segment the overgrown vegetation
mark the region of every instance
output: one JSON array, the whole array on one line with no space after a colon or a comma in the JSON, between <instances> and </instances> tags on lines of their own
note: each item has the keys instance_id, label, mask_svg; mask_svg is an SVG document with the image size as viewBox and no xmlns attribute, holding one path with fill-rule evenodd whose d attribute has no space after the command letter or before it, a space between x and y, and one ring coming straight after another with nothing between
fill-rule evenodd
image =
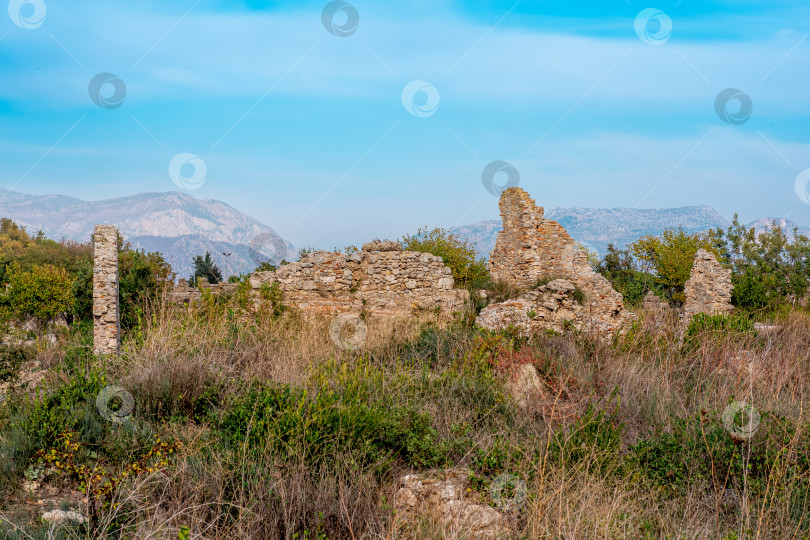
<instances>
[{"instance_id":1,"label":"overgrown vegetation","mask_svg":"<svg viewBox=\"0 0 810 540\"><path fill-rule=\"evenodd\" d=\"M438 538L456 535L434 515L412 523L395 512L397 479L412 472L451 468L466 471L470 499L496 506L495 487L509 498L525 488L525 497L503 514L516 538L773 538L810 536L810 428L803 404L810 398L810 313L800 305L795 287L765 300L729 316L695 316L682 337L675 318L649 322L642 312L628 332L609 342L584 333L546 334L525 338L512 328L492 334L464 321L438 323L432 315L404 322L367 317L368 336L357 350L344 349L330 339L330 317L306 317L285 305L279 287L262 287L255 306L245 279L228 295L203 294L201 302L180 310L167 305L160 292L172 273L161 257L121 248L122 294L128 314L121 357L100 359L91 355L91 330L77 318L57 341L0 348L0 401L0 538L51 538L32 499L84 513L88 523L58 526L64 537L271 538ZM635 266L631 253L611 249L599 269L637 302L648 289L671 295L673 288ZM754 276L801 271L800 244L792 255L778 264L721 248L735 243L715 232L712 239L722 261ZM517 373L528 364L538 375L536 393L520 408L509 392ZM73 270L55 263L62 298L78 302L83 270L78 262ZM766 334L754 331L753 316L780 327ZM27 370L33 359L48 371L36 383ZM33 260L19 264L24 274L49 263ZM506 298L515 293L505 284L490 284ZM754 406L757 423L735 412ZM471 268L476 260L460 256L457 269ZM16 268L9 259L2 275L14 277Z\"/></svg>"},{"instance_id":2,"label":"overgrown vegetation","mask_svg":"<svg viewBox=\"0 0 810 540\"><path fill-rule=\"evenodd\" d=\"M425 227L419 229L415 235L406 235L401 239L402 249L430 253L443 258L445 265L451 268L453 277L457 287L469 288L473 286L481 287L488 278L488 273L485 260L478 255L473 245L456 235L444 229L438 228L430 229Z\"/></svg>"}]
</instances>

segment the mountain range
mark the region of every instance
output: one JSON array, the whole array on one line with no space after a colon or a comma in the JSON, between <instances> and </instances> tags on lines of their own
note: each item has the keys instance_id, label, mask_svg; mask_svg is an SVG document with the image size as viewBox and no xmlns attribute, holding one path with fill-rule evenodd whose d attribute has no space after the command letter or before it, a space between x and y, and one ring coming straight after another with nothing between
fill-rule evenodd
<instances>
[{"instance_id":1,"label":"mountain range","mask_svg":"<svg viewBox=\"0 0 810 540\"><path fill-rule=\"evenodd\" d=\"M86 242L90 240L96 224L114 224L133 248L161 252L179 277L186 277L192 273L194 256L210 252L225 276L248 272L264 261L278 263L281 259L294 260L297 256L296 249L269 227L223 202L209 199L203 200L182 192L146 193L99 201L85 201L61 195L36 196L10 191L0 190L0 217L10 218L31 232L40 230L51 238Z\"/></svg>"},{"instance_id":2,"label":"mountain range","mask_svg":"<svg viewBox=\"0 0 810 540\"><path fill-rule=\"evenodd\" d=\"M602 256L606 253L608 243L622 249L640 237L649 234L657 235L669 228L681 227L687 232L692 233L717 228L727 229L730 222L710 206L689 206L678 208L652 209L618 208L606 209L580 208L547 208L543 215L561 224L573 238ZM448 229L472 244L481 256L487 257L494 247L497 234L502 228L501 220L487 220L467 225L454 227ZM796 224L785 218L760 218L746 225L760 233L775 223L792 239L794 227L800 235L810 236L810 229Z\"/></svg>"},{"instance_id":3,"label":"mountain range","mask_svg":"<svg viewBox=\"0 0 810 540\"><path fill-rule=\"evenodd\" d=\"M96 224L114 224L133 248L161 252L179 277L187 277L192 271L193 257L210 252L225 277L250 272L264 260L278 264L282 259L297 260L296 248L268 226L221 201L197 198L182 192L146 193L99 201L85 201L62 195L31 195L0 189L0 217L10 218L31 232L41 231L50 238L88 242ZM728 227L729 222L713 208L706 206L691 206L682 208L640 209L547 208L544 216L560 223L575 239L603 256L609 243L621 248L645 234L660 234L664 229L681 226L689 232ZM487 257L494 247L497 234L501 229L501 220L488 220L453 228L450 231L471 242L482 257ZM762 218L747 224L760 232L774 222L791 237L796 224L785 218ZM810 228L798 227L798 233L810 236Z\"/></svg>"}]
</instances>

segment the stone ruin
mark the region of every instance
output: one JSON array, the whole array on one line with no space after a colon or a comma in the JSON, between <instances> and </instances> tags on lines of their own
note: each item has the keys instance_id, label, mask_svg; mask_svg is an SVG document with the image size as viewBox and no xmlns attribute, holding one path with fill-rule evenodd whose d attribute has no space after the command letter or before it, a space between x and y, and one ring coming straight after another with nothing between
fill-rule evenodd
<instances>
[{"instance_id":1,"label":"stone ruin","mask_svg":"<svg viewBox=\"0 0 810 540\"><path fill-rule=\"evenodd\" d=\"M543 212L521 188L509 188L499 201L504 224L488 263L492 277L529 290L516 298L484 307L476 321L481 327L497 330L513 325L528 335L547 328L562 333L569 329L593 331L605 337L621 330L634 316L624 308L622 297L605 278L591 269L585 252L557 222L543 218ZM258 298L263 288L276 286L282 293L283 302L306 312L369 314L379 316L406 317L421 312L436 312L446 318L464 310L469 298L468 290L455 289L451 270L440 257L425 253L403 250L398 242L374 240L352 254L318 251L274 271L256 272L250 277L251 293ZM120 346L118 287L117 228L99 224L94 234L93 314L94 318L94 353L99 354L118 354ZM690 278L685 286L684 327L696 313L718 314L731 312L731 289L730 271L722 267L711 253L701 249L697 253ZM169 302L182 305L199 301L203 289L216 294L235 292L237 285L226 283L212 285L202 278L195 289L183 280L168 294ZM645 309L663 311L667 306L650 292L644 300ZM538 286L540 279L552 281Z\"/></svg>"},{"instance_id":2,"label":"stone ruin","mask_svg":"<svg viewBox=\"0 0 810 540\"><path fill-rule=\"evenodd\" d=\"M602 335L608 335L621 329L634 316L624 309L622 296L610 284L607 279L594 271L589 264L585 250L556 222L544 218L544 211L522 188L509 188L503 192L499 203L504 229L498 233L495 247L489 258L489 266L491 277L525 289L534 289L539 279L556 279L542 288L506 302L489 306L480 313L478 323L487 328L499 329L509 325L515 319L522 321L521 326L528 330L534 327L554 327L566 319L579 330L592 330ZM572 298L578 288L585 296L581 305ZM526 322L526 311L536 313L531 322Z\"/></svg>"},{"instance_id":3,"label":"stone ruin","mask_svg":"<svg viewBox=\"0 0 810 540\"><path fill-rule=\"evenodd\" d=\"M469 296L468 290L455 289L451 269L445 265L441 257L414 251L404 251L398 242L375 240L362 246L362 250L349 254L319 251L304 256L300 261L284 265L274 271L256 272L250 278L251 287L257 294L262 287L276 284L282 292L285 304L296 306L303 311L332 313L365 311L377 316L409 316L419 311L437 311L446 317L463 310Z\"/></svg>"},{"instance_id":4,"label":"stone ruin","mask_svg":"<svg viewBox=\"0 0 810 540\"><path fill-rule=\"evenodd\" d=\"M94 353L98 355L118 355L120 347L119 292L118 256L118 233L117 228L111 225L97 225L94 230L93 241L94 264L93 279Z\"/></svg>"},{"instance_id":5,"label":"stone ruin","mask_svg":"<svg viewBox=\"0 0 810 540\"><path fill-rule=\"evenodd\" d=\"M493 329L503 329L511 326L517 328L525 335L531 335L541 330L552 330L561 333L574 328L581 330L588 327L589 317L587 308L582 302L575 299L573 295L576 288L572 282L564 279L557 279L512 299L485 307L480 313L476 321L481 327Z\"/></svg>"},{"instance_id":6,"label":"stone ruin","mask_svg":"<svg viewBox=\"0 0 810 540\"><path fill-rule=\"evenodd\" d=\"M192 287L186 279L180 279L177 284L171 290L167 292L167 298L170 303L181 305L190 304L199 301L202 296L202 291L205 290L215 295L233 293L238 289L237 285L232 283L224 283L212 284L205 278L198 278L197 287Z\"/></svg>"},{"instance_id":7,"label":"stone ruin","mask_svg":"<svg viewBox=\"0 0 810 540\"><path fill-rule=\"evenodd\" d=\"M683 321L683 327L686 328L693 317L698 313L710 315L726 314L732 311L731 298L733 287L731 280L731 270L723 268L717 260L713 253L703 249L698 249L695 258L689 279L685 284L684 290L686 299L684 304Z\"/></svg>"}]
</instances>

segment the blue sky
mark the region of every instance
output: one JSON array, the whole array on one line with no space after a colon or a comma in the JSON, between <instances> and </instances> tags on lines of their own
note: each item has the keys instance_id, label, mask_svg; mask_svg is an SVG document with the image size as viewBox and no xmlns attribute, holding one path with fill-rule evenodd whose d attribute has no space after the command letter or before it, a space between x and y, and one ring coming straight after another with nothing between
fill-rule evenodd
<instances>
[{"instance_id":1,"label":"blue sky","mask_svg":"<svg viewBox=\"0 0 810 540\"><path fill-rule=\"evenodd\" d=\"M785 217L810 226L810 207L796 194L795 178L810 165L810 98L810 5L788 2L666 0L649 4L638 0L462 2L445 1L353 2L330 18L339 30L354 9L360 22L343 37L329 33L321 18L327 2L177 0L170 2L11 0L7 16L0 10L0 187L36 194L58 193L93 200L151 191L183 190L170 178L169 165L177 154L195 154L205 166L204 179L192 178L184 190L198 197L220 199L270 225L295 244L330 248L414 231L421 225L450 226L498 217L497 200L482 184L482 170L493 160L508 162L520 173L520 184L543 206L620 207L665 207L707 204L729 217L737 211L745 221L765 216ZM736 123L723 120L716 110L716 97L727 88L737 89L752 102L752 112ZM119 107L108 104L115 87L106 83L92 100L88 86L100 72L114 75L127 86ZM431 85L403 101L403 91L414 80ZM741 103L734 99L720 110L735 118ZM181 174L191 178L196 170L188 163Z\"/></svg>"}]
</instances>

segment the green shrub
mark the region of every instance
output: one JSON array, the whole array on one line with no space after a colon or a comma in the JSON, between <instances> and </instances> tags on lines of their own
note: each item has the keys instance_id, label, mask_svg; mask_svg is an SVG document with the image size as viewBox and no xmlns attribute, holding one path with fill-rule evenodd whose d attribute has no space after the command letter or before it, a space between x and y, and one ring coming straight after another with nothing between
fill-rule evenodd
<instances>
[{"instance_id":1,"label":"green shrub","mask_svg":"<svg viewBox=\"0 0 810 540\"><path fill-rule=\"evenodd\" d=\"M0 445L0 464L3 468L2 473L7 476L17 474L28 465L36 452L52 448L64 431L77 431L82 441L97 445L103 438L105 429L104 420L97 411L95 405L96 397L105 385L105 378L101 372L92 369L74 375L54 388L39 388L36 395L32 397L24 397L18 402L10 404L10 422L6 429Z\"/></svg>"},{"instance_id":2,"label":"green shrub","mask_svg":"<svg viewBox=\"0 0 810 540\"><path fill-rule=\"evenodd\" d=\"M50 264L36 265L30 270L24 270L17 262L10 264L7 274L9 287L7 297L15 315L19 317L31 316L44 323L53 319L61 313L68 313L72 311L73 299L72 287L73 280L64 269L58 268Z\"/></svg>"},{"instance_id":3,"label":"green shrub","mask_svg":"<svg viewBox=\"0 0 810 540\"><path fill-rule=\"evenodd\" d=\"M442 257L445 265L451 268L456 287L467 287L475 283L479 283L488 276L486 261L478 256L477 252L471 243L444 229L439 228L429 229L425 227L418 230L416 235L411 236L405 235L401 240L404 249L428 253Z\"/></svg>"},{"instance_id":4,"label":"green shrub","mask_svg":"<svg viewBox=\"0 0 810 540\"><path fill-rule=\"evenodd\" d=\"M13 380L15 378L20 367L23 363L33 359L36 354L35 348L27 345L0 345L0 382L5 382Z\"/></svg>"},{"instance_id":5,"label":"green shrub","mask_svg":"<svg viewBox=\"0 0 810 540\"><path fill-rule=\"evenodd\" d=\"M710 315L698 313L691 320L684 335L684 350L688 351L696 347L700 336L708 335L713 339L724 339L741 340L756 333L753 322L746 314Z\"/></svg>"},{"instance_id":6,"label":"green shrub","mask_svg":"<svg viewBox=\"0 0 810 540\"><path fill-rule=\"evenodd\" d=\"M689 486L704 484L712 489L741 488L744 484L754 497L763 496L777 478L782 488L799 491L806 496L810 493L810 482L807 478L810 468L810 439L805 429L797 437L797 426L783 417L762 412L762 422L750 441L735 442L720 420L720 414L711 415L704 411L689 417L673 419L670 431L661 430L635 444L629 451L627 462L654 484L663 488L665 493L671 496L682 495Z\"/></svg>"},{"instance_id":7,"label":"green shrub","mask_svg":"<svg viewBox=\"0 0 810 540\"><path fill-rule=\"evenodd\" d=\"M561 466L574 466L583 462L590 468L600 471L605 471L609 466L617 464L621 457L620 451L621 439L624 426L619 420L618 401L615 407L607 408L597 408L595 404L589 402L585 411L573 424L568 430L559 427L553 434L549 448L549 455L551 462Z\"/></svg>"},{"instance_id":8,"label":"green shrub","mask_svg":"<svg viewBox=\"0 0 810 540\"><path fill-rule=\"evenodd\" d=\"M229 405L219 424L222 441L235 450L246 444L248 452L262 451L269 448L286 459L302 458L306 464L317 465L327 463L339 454L351 455L358 464L365 465L396 458L411 466L428 467L440 464L443 457L430 416L407 406L386 406L365 402L361 394L357 392L343 393L324 388L313 395L286 385L279 386L255 387Z\"/></svg>"}]
</instances>

